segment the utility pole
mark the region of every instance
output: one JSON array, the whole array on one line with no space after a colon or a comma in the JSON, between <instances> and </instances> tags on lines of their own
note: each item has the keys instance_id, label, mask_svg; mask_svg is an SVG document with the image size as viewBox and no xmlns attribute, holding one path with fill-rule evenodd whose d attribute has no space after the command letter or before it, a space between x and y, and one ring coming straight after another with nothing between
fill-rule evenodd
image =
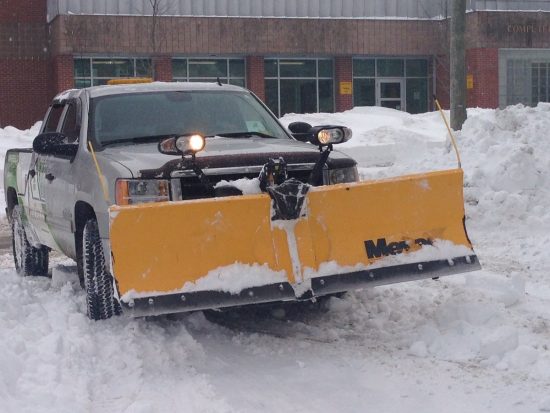
<instances>
[{"instance_id":1,"label":"utility pole","mask_svg":"<svg viewBox=\"0 0 550 413\"><path fill-rule=\"evenodd\" d=\"M465 52L465 28L466 0L452 0L451 35L450 45L451 47L450 56L450 69L451 83L450 87L451 123L451 128L460 131L467 117L466 108L466 75Z\"/></svg>"}]
</instances>

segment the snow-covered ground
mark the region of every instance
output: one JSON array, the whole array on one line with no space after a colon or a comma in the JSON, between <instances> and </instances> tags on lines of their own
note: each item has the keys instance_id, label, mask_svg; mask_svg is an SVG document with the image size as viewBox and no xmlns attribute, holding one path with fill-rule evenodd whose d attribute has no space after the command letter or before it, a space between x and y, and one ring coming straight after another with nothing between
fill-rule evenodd
<instances>
[{"instance_id":1,"label":"snow-covered ground","mask_svg":"<svg viewBox=\"0 0 550 413\"><path fill-rule=\"evenodd\" d=\"M550 144L550 105L540 104L537 108L511 107L504 110L469 110L469 118L457 138L465 174L465 192L469 234L485 269L465 275L375 288L331 299L324 309L302 310L284 319L242 313L239 322L222 325L208 321L202 313L150 319L130 319L123 316L103 322L90 322L85 315L85 298L77 283L74 264L60 257L54 259L53 279L22 279L15 274L10 253L0 256L0 412L259 412L362 412L525 412L550 411ZM287 115L283 122L302 120L314 124L341 123L353 127L355 137L341 148L360 161L363 180L455 166L457 162L446 137L446 131L438 113L412 115L383 108L359 108L339 114ZM0 128L0 162L9 146L29 146L37 127L30 131Z\"/></svg>"}]
</instances>

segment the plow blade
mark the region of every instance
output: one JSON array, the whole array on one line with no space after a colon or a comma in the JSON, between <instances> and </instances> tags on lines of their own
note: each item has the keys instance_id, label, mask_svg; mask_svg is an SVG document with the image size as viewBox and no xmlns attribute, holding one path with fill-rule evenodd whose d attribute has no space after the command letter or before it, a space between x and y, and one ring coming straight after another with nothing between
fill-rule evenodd
<instances>
[{"instance_id":1,"label":"plow blade","mask_svg":"<svg viewBox=\"0 0 550 413\"><path fill-rule=\"evenodd\" d=\"M121 302L125 310L136 316L277 301L304 299L363 287L439 276L476 270L480 267L465 230L461 169L455 169L374 181L310 188L300 218L291 221L273 220L272 200L266 194L126 206L113 206L110 210L110 234L113 272Z\"/></svg>"}]
</instances>

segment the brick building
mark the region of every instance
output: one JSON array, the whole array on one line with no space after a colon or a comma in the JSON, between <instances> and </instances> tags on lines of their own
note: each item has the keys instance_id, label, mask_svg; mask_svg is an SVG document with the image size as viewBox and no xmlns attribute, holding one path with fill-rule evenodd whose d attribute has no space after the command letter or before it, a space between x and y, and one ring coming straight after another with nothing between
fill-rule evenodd
<instances>
[{"instance_id":1,"label":"brick building","mask_svg":"<svg viewBox=\"0 0 550 413\"><path fill-rule=\"evenodd\" d=\"M252 90L278 115L293 112L341 111L356 106L375 105L395 108L415 113L433 110L432 94L436 94L445 107L449 104L449 21L445 0L153 0L159 7L154 10L148 0L0 0L0 126L28 127L41 118L51 98L62 89L102 84L114 77L151 76L160 81L220 81L244 86ZM545 2L506 0L468 0L467 24L468 105L492 108L518 103L531 104L550 100L550 12L525 10L550 8Z\"/></svg>"}]
</instances>

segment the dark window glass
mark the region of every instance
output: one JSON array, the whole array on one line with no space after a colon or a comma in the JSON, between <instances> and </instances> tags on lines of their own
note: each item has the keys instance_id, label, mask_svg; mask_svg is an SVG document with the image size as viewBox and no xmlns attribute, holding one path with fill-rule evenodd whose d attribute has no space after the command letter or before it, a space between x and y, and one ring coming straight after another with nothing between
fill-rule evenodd
<instances>
[{"instance_id":1,"label":"dark window glass","mask_svg":"<svg viewBox=\"0 0 550 413\"><path fill-rule=\"evenodd\" d=\"M278 115L278 81L275 79L265 79L265 103L271 110L275 115Z\"/></svg>"},{"instance_id":2,"label":"dark window glass","mask_svg":"<svg viewBox=\"0 0 550 413\"><path fill-rule=\"evenodd\" d=\"M399 110L401 110L401 101L399 100L388 100L384 101L381 101L381 107L389 108Z\"/></svg>"},{"instance_id":3,"label":"dark window glass","mask_svg":"<svg viewBox=\"0 0 550 413\"><path fill-rule=\"evenodd\" d=\"M244 78L245 76L245 67L244 60L240 59L233 59L229 60L229 76L232 77L239 77Z\"/></svg>"},{"instance_id":4,"label":"dark window glass","mask_svg":"<svg viewBox=\"0 0 550 413\"><path fill-rule=\"evenodd\" d=\"M74 82L74 87L79 89L82 88L90 87L91 85L91 80L89 79L75 79Z\"/></svg>"},{"instance_id":5,"label":"dark window glass","mask_svg":"<svg viewBox=\"0 0 550 413\"><path fill-rule=\"evenodd\" d=\"M46 132L55 132L57 129L60 118L64 108L64 106L60 105L56 106L52 106L50 111L43 131Z\"/></svg>"},{"instance_id":6,"label":"dark window glass","mask_svg":"<svg viewBox=\"0 0 550 413\"><path fill-rule=\"evenodd\" d=\"M176 59L172 61L172 65L173 77L176 78L187 78L187 60L185 59Z\"/></svg>"},{"instance_id":7,"label":"dark window glass","mask_svg":"<svg viewBox=\"0 0 550 413\"><path fill-rule=\"evenodd\" d=\"M152 77L153 73L152 66L152 61L149 59L136 59L136 76L139 77Z\"/></svg>"},{"instance_id":8,"label":"dark window glass","mask_svg":"<svg viewBox=\"0 0 550 413\"><path fill-rule=\"evenodd\" d=\"M75 59L74 62L74 77L90 77L91 75L90 63L90 59Z\"/></svg>"},{"instance_id":9,"label":"dark window glass","mask_svg":"<svg viewBox=\"0 0 550 413\"><path fill-rule=\"evenodd\" d=\"M318 61L318 73L319 77L333 77L333 61L331 60L324 60L324 59Z\"/></svg>"},{"instance_id":10,"label":"dark window glass","mask_svg":"<svg viewBox=\"0 0 550 413\"><path fill-rule=\"evenodd\" d=\"M407 109L408 113L423 113L428 111L428 82L426 78L422 79L407 79L406 83Z\"/></svg>"},{"instance_id":11,"label":"dark window glass","mask_svg":"<svg viewBox=\"0 0 550 413\"><path fill-rule=\"evenodd\" d=\"M380 99L401 99L401 82L380 82Z\"/></svg>"},{"instance_id":12,"label":"dark window glass","mask_svg":"<svg viewBox=\"0 0 550 413\"><path fill-rule=\"evenodd\" d=\"M353 59L353 76L364 77L375 77L375 59Z\"/></svg>"},{"instance_id":13,"label":"dark window glass","mask_svg":"<svg viewBox=\"0 0 550 413\"><path fill-rule=\"evenodd\" d=\"M292 78L309 77L316 77L316 60L279 60L280 68L280 77Z\"/></svg>"},{"instance_id":14,"label":"dark window glass","mask_svg":"<svg viewBox=\"0 0 550 413\"><path fill-rule=\"evenodd\" d=\"M375 89L375 79L355 79L353 83L353 88L354 106L376 106Z\"/></svg>"},{"instance_id":15,"label":"dark window glass","mask_svg":"<svg viewBox=\"0 0 550 413\"><path fill-rule=\"evenodd\" d=\"M93 82L93 86L106 85L107 83L110 79L94 79Z\"/></svg>"},{"instance_id":16,"label":"dark window glass","mask_svg":"<svg viewBox=\"0 0 550 413\"><path fill-rule=\"evenodd\" d=\"M189 77L227 77L227 60L205 59L194 59L189 61Z\"/></svg>"},{"instance_id":17,"label":"dark window glass","mask_svg":"<svg viewBox=\"0 0 550 413\"><path fill-rule=\"evenodd\" d=\"M190 78L189 81L192 82L200 82L213 83L217 83L218 78L214 79L212 78ZM220 82L223 84L227 84L227 78L219 78Z\"/></svg>"},{"instance_id":18,"label":"dark window glass","mask_svg":"<svg viewBox=\"0 0 550 413\"><path fill-rule=\"evenodd\" d=\"M329 112L329 113L334 111L334 88L332 79L319 79L319 112Z\"/></svg>"},{"instance_id":19,"label":"dark window glass","mask_svg":"<svg viewBox=\"0 0 550 413\"><path fill-rule=\"evenodd\" d=\"M400 77L404 76L404 63L403 59L377 59L377 72L378 76L387 77Z\"/></svg>"},{"instance_id":20,"label":"dark window glass","mask_svg":"<svg viewBox=\"0 0 550 413\"><path fill-rule=\"evenodd\" d=\"M133 61L129 59L94 59L92 63L94 77L106 77L110 78L123 77L133 77L134 75Z\"/></svg>"},{"instance_id":21,"label":"dark window glass","mask_svg":"<svg viewBox=\"0 0 550 413\"><path fill-rule=\"evenodd\" d=\"M285 79L280 79L280 86L281 108L281 116L287 113L312 113L317 112L317 96L316 79L295 79L291 80Z\"/></svg>"},{"instance_id":22,"label":"dark window glass","mask_svg":"<svg viewBox=\"0 0 550 413\"><path fill-rule=\"evenodd\" d=\"M266 59L264 62L264 67L265 77L277 77L278 75L278 64L277 60L273 59Z\"/></svg>"},{"instance_id":23,"label":"dark window glass","mask_svg":"<svg viewBox=\"0 0 550 413\"><path fill-rule=\"evenodd\" d=\"M428 77L428 63L426 59L411 59L406 61L406 77Z\"/></svg>"},{"instance_id":24,"label":"dark window glass","mask_svg":"<svg viewBox=\"0 0 550 413\"><path fill-rule=\"evenodd\" d=\"M232 78L231 80L230 78L229 84L242 87L245 87L245 80L243 79L238 79Z\"/></svg>"},{"instance_id":25,"label":"dark window glass","mask_svg":"<svg viewBox=\"0 0 550 413\"><path fill-rule=\"evenodd\" d=\"M72 143L77 141L79 137L80 129L79 125L77 123L77 106L73 103L69 105L66 113L61 131L68 139L68 143Z\"/></svg>"}]
</instances>

